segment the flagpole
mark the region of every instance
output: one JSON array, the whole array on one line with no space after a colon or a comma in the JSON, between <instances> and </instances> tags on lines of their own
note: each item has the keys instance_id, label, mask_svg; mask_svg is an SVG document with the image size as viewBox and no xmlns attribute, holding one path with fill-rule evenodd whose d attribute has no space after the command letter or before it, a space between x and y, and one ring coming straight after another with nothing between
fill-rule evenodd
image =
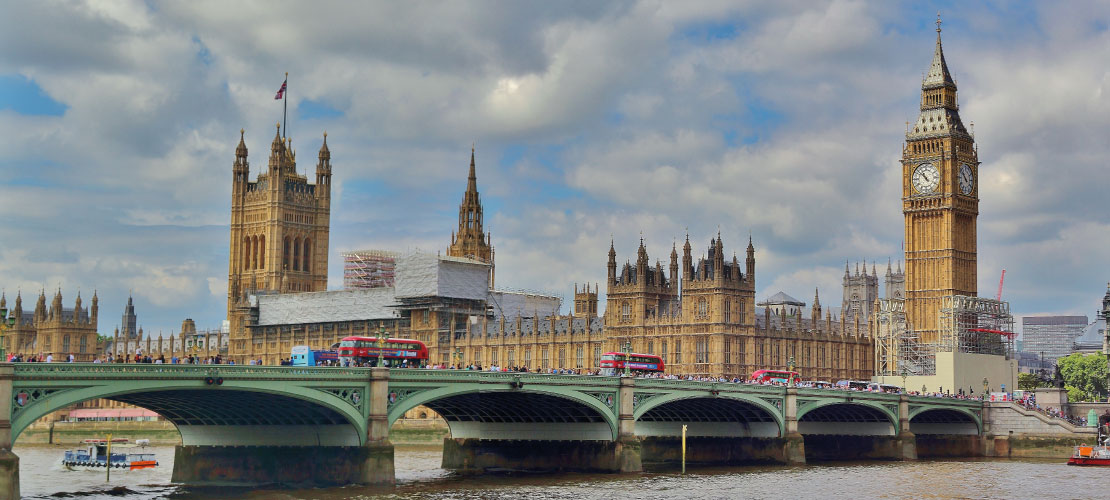
<instances>
[{"instance_id":1,"label":"flagpole","mask_svg":"<svg viewBox=\"0 0 1110 500\"><path fill-rule=\"evenodd\" d=\"M283 130L282 135L284 140L286 136L287 105L287 101L288 87L287 89L288 71L285 74L285 80L284 84L285 88L285 92L283 92Z\"/></svg>"}]
</instances>

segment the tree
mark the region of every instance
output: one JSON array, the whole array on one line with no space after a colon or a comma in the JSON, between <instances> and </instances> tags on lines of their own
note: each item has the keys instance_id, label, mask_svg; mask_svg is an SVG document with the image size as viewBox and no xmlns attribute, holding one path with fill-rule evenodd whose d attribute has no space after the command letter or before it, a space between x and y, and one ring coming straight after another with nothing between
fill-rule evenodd
<instances>
[{"instance_id":1,"label":"tree","mask_svg":"<svg viewBox=\"0 0 1110 500\"><path fill-rule=\"evenodd\" d=\"M1057 360L1063 378L1070 402L1087 401L1099 401L1105 399L1107 377L1108 371L1106 358L1101 354L1089 354L1075 353Z\"/></svg>"},{"instance_id":2,"label":"tree","mask_svg":"<svg viewBox=\"0 0 1110 500\"><path fill-rule=\"evenodd\" d=\"M1021 390L1030 391L1040 387L1047 387L1048 385L1045 381L1035 374L1029 373L1019 373L1018 378L1018 388Z\"/></svg>"}]
</instances>

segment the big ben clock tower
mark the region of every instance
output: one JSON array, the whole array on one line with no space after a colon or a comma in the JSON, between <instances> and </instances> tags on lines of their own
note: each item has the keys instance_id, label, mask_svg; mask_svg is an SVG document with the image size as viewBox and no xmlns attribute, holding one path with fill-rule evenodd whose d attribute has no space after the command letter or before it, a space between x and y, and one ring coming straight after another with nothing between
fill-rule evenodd
<instances>
[{"instance_id":1,"label":"big ben clock tower","mask_svg":"<svg viewBox=\"0 0 1110 500\"><path fill-rule=\"evenodd\" d=\"M919 117L914 125L907 130L902 162L903 174L903 211L905 219L906 311L911 328L918 332L922 343L935 344L940 338L938 319L943 296L951 295L977 296L977 249L976 222L978 212L979 163L973 138L960 120L956 84L948 70L942 50L940 22L938 17L936 46L931 66L923 82Z\"/></svg>"}]
</instances>

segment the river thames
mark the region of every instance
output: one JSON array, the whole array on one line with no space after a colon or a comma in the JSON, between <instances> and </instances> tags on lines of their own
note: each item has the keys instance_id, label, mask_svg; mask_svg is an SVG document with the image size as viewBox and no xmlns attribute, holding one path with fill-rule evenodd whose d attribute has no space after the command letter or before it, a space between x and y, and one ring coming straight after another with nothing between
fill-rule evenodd
<instances>
[{"instance_id":1,"label":"river thames","mask_svg":"<svg viewBox=\"0 0 1110 500\"><path fill-rule=\"evenodd\" d=\"M227 499L330 500L380 498L399 499L579 499L742 498L962 498L1037 499L1098 498L1110 491L1110 469L1065 466L1065 460L1028 459L1024 460L977 459L903 462L834 462L797 466L770 466L690 468L685 477L676 471L661 471L632 475L598 474L509 474L459 475L440 468L441 451L439 446L398 446L395 459L397 486L389 488L356 487L298 490L232 488L196 488L171 484L173 447L151 447L161 463L157 471L114 472L110 483L105 483L104 471L66 471L59 463L64 446L17 446L14 451L21 457L21 484L24 498L141 499Z\"/></svg>"}]
</instances>

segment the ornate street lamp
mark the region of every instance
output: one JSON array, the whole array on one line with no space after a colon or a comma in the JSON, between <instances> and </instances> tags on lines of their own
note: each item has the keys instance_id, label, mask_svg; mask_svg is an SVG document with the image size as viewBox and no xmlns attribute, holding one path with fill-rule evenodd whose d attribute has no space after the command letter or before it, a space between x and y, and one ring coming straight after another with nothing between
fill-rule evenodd
<instances>
[{"instance_id":1,"label":"ornate street lamp","mask_svg":"<svg viewBox=\"0 0 1110 500\"><path fill-rule=\"evenodd\" d=\"M900 370L901 376L903 381L902 390L904 393L908 393L907 386L907 372L904 366L902 366Z\"/></svg>"},{"instance_id":2,"label":"ornate street lamp","mask_svg":"<svg viewBox=\"0 0 1110 500\"><path fill-rule=\"evenodd\" d=\"M6 353L4 347L4 332L10 328L13 327L16 321L14 309L9 317L7 308L0 308L0 362L6 362L7 360Z\"/></svg>"},{"instance_id":3,"label":"ornate street lamp","mask_svg":"<svg viewBox=\"0 0 1110 500\"><path fill-rule=\"evenodd\" d=\"M377 366L382 368L383 364L386 331L384 327L384 324L380 323L379 330L379 334L377 339L378 355Z\"/></svg>"},{"instance_id":4,"label":"ornate street lamp","mask_svg":"<svg viewBox=\"0 0 1110 500\"><path fill-rule=\"evenodd\" d=\"M795 368L795 361L793 356L790 356L788 360L787 367L789 372L794 372ZM794 377L793 373L788 375L788 381L787 386L794 386Z\"/></svg>"},{"instance_id":5,"label":"ornate street lamp","mask_svg":"<svg viewBox=\"0 0 1110 500\"><path fill-rule=\"evenodd\" d=\"M983 400L986 401L987 399L988 386L989 382L987 378L984 378L982 382L983 382Z\"/></svg>"}]
</instances>

